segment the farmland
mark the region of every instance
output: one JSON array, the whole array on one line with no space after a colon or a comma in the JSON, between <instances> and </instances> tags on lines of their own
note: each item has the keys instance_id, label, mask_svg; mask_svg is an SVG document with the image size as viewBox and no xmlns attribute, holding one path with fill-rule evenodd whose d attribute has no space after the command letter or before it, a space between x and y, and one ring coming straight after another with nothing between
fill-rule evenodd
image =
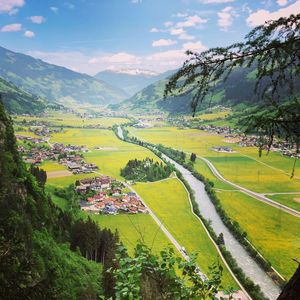
<instances>
[{"instance_id":1,"label":"farmland","mask_svg":"<svg viewBox=\"0 0 300 300\"><path fill-rule=\"evenodd\" d=\"M210 160L225 178L240 185L258 192L268 193L300 191L300 182L298 178L290 179L290 172L293 160L276 153L270 153L269 156L258 157L256 148L243 148L230 144L232 148L239 152L233 153L218 153L209 149L214 145L225 145L223 136L212 135L196 130L178 130L174 128L154 128L141 130L130 129L131 133L145 140L155 143L159 143L189 152L193 152ZM260 202L240 192L236 191L234 187L217 179L203 160L197 159L195 165L196 170L214 183L218 198L229 216L234 220L238 221L242 229L246 231L249 239L285 278L289 278L294 272L296 267L291 258L299 257L299 236L295 233L299 232L300 224L299 218L284 213L275 208ZM299 209L299 203L293 199L298 199L299 195L272 195L272 199L295 209ZM296 174L300 173L298 168Z\"/></svg>"},{"instance_id":2,"label":"farmland","mask_svg":"<svg viewBox=\"0 0 300 300\"><path fill-rule=\"evenodd\" d=\"M200 130L188 129L184 129L180 130L172 127L164 127L162 128L154 128L141 130L135 129L130 129L132 135L156 144L161 144L190 153L193 152L210 160L225 178L233 182L259 193L292 192L300 192L300 166L296 166L295 176L291 180L290 175L293 163L293 159L281 155L277 153L270 153L267 157L265 154L259 159L257 148L251 147L240 147L235 144L229 144L225 142L225 137L212 134ZM232 153L222 153L214 151L210 148L217 145L229 146L236 152Z\"/></svg>"},{"instance_id":3,"label":"farmland","mask_svg":"<svg viewBox=\"0 0 300 300\"><path fill-rule=\"evenodd\" d=\"M20 116L14 117L14 122L22 122L24 119L26 122L31 121L45 121L50 123L54 126L72 126L79 127L92 126L99 125L103 127L110 127L115 124L122 124L128 122L128 119L125 118L109 117L90 118L76 115L72 113L67 113L55 111L49 111L45 117L24 116Z\"/></svg>"},{"instance_id":4,"label":"farmland","mask_svg":"<svg viewBox=\"0 0 300 300\"><path fill-rule=\"evenodd\" d=\"M198 263L203 272L208 273L208 267L220 260L220 259L216 250L198 219L192 214L187 193L183 186L176 178L153 183L138 183L134 188L152 210L162 222L176 240L182 245L184 245L188 253L198 253ZM225 270L223 279L226 286L233 286L236 285L226 269Z\"/></svg>"}]
</instances>

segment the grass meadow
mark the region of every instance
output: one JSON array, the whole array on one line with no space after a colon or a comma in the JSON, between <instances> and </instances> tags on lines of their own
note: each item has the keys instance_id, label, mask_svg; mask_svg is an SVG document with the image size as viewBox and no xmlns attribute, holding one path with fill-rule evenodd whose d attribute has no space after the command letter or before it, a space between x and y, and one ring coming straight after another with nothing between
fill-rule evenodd
<instances>
[{"instance_id":1,"label":"grass meadow","mask_svg":"<svg viewBox=\"0 0 300 300\"><path fill-rule=\"evenodd\" d=\"M183 244L188 253L198 253L198 257L197 261L202 271L207 274L210 266L218 261L223 265L215 248L199 220L192 214L187 192L178 179L175 178L153 183L139 183L134 186L134 188L164 225L181 246ZM226 287L233 286L237 286L226 268L224 268L223 283Z\"/></svg>"},{"instance_id":2,"label":"grass meadow","mask_svg":"<svg viewBox=\"0 0 300 300\"><path fill-rule=\"evenodd\" d=\"M238 221L240 225L248 234L248 238L271 263L280 274L289 279L296 270L297 264L291 259L296 258L300 259L300 238L299 234L300 226L300 219L290 215L266 204L256 200L241 192L224 191L216 193L227 213L232 219Z\"/></svg>"},{"instance_id":3,"label":"grass meadow","mask_svg":"<svg viewBox=\"0 0 300 300\"><path fill-rule=\"evenodd\" d=\"M289 192L300 192L300 165L296 166L296 171L293 179L290 178L293 163L293 159L285 157L278 153L271 153L267 156L265 153L261 158L258 155L258 150L254 147L240 147L235 144L226 143L224 136L214 135L200 130L190 129L178 129L174 127L163 127L161 128L139 129L129 128L132 135L155 144L161 144L190 153L193 152L210 160L225 178L251 190L262 193ZM235 153L222 153L214 151L211 148L218 145L224 145L232 147Z\"/></svg>"}]
</instances>

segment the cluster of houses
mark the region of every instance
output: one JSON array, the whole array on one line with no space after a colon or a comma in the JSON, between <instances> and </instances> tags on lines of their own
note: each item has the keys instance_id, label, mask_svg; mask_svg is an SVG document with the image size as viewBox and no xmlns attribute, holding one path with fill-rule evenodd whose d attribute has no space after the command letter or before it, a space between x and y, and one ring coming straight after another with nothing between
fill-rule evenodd
<instances>
[{"instance_id":1,"label":"cluster of houses","mask_svg":"<svg viewBox=\"0 0 300 300\"><path fill-rule=\"evenodd\" d=\"M201 125L197 128L199 129L208 132L220 135L225 135L240 134L240 130L232 128L228 126L221 126L223 127L212 125Z\"/></svg>"},{"instance_id":2,"label":"cluster of houses","mask_svg":"<svg viewBox=\"0 0 300 300\"><path fill-rule=\"evenodd\" d=\"M50 139L46 137L42 138L39 138L27 136L20 135L16 134L16 138L22 141L26 141L36 144L43 143L45 143Z\"/></svg>"},{"instance_id":3,"label":"cluster of houses","mask_svg":"<svg viewBox=\"0 0 300 300\"><path fill-rule=\"evenodd\" d=\"M229 153L233 153L234 152L232 148L227 146L216 146L212 147L212 151L213 150L217 152Z\"/></svg>"},{"instance_id":4,"label":"cluster of houses","mask_svg":"<svg viewBox=\"0 0 300 300\"><path fill-rule=\"evenodd\" d=\"M43 146L32 146L27 148L22 145L18 145L18 150L22 155L23 161L26 163L34 164L36 165L41 163L46 160L51 160L56 161L60 164L65 166L74 174L87 173L91 173L98 169L98 165L91 163L86 163L83 158L78 152L85 152L89 150L84 146L70 145L66 145L59 143L54 143L51 147ZM29 141L36 144L36 139L41 140L40 138L36 138L24 137Z\"/></svg>"},{"instance_id":5,"label":"cluster of houses","mask_svg":"<svg viewBox=\"0 0 300 300\"><path fill-rule=\"evenodd\" d=\"M35 135L40 136L46 137L50 137L51 133L56 133L61 132L61 129L52 129L48 127L43 125L43 126L33 126L29 128L29 132L33 132Z\"/></svg>"},{"instance_id":6,"label":"cluster of houses","mask_svg":"<svg viewBox=\"0 0 300 300\"><path fill-rule=\"evenodd\" d=\"M108 176L98 176L100 177L89 178L83 179L76 182L76 193L83 195L90 195L87 197L81 201L81 210L94 213L110 214L127 213L131 214L144 213L148 213L146 208L139 197L133 192L126 193L122 193L122 189L125 188L123 184L113 179ZM90 194L92 193L92 197Z\"/></svg>"},{"instance_id":7,"label":"cluster of houses","mask_svg":"<svg viewBox=\"0 0 300 300\"><path fill-rule=\"evenodd\" d=\"M91 173L99 169L97 165L93 163L86 163L81 155L77 154L67 154L63 157L59 159L59 163L65 166L74 174Z\"/></svg>"},{"instance_id":8,"label":"cluster of houses","mask_svg":"<svg viewBox=\"0 0 300 300\"><path fill-rule=\"evenodd\" d=\"M137 124L133 125L133 127L138 128L150 128L154 126L150 123L147 123L140 120L139 121Z\"/></svg>"}]
</instances>

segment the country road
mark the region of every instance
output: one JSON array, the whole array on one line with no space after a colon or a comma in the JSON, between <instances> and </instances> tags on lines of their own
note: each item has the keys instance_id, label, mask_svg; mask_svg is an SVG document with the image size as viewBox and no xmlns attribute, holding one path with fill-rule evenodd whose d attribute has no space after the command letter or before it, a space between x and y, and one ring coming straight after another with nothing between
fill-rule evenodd
<instances>
[{"instance_id":1,"label":"country road","mask_svg":"<svg viewBox=\"0 0 300 300\"><path fill-rule=\"evenodd\" d=\"M262 194L257 193L245 188L238 185L230 181L223 177L213 164L210 161L203 157L199 156L196 156L200 159L205 162L211 171L212 171L213 175L223 182L228 184L232 186L246 194L260 201L267 203L267 204L280 209L290 214L299 218L300 216L300 212L291 208L274 201Z\"/></svg>"}]
</instances>

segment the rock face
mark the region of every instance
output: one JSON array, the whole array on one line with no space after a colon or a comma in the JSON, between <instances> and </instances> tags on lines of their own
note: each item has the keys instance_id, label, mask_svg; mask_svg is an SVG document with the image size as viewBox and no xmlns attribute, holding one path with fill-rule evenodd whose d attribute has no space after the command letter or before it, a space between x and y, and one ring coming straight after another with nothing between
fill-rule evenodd
<instances>
[{"instance_id":1,"label":"rock face","mask_svg":"<svg viewBox=\"0 0 300 300\"><path fill-rule=\"evenodd\" d=\"M277 300L299 300L300 298L300 263L295 273L290 280L286 285Z\"/></svg>"}]
</instances>

